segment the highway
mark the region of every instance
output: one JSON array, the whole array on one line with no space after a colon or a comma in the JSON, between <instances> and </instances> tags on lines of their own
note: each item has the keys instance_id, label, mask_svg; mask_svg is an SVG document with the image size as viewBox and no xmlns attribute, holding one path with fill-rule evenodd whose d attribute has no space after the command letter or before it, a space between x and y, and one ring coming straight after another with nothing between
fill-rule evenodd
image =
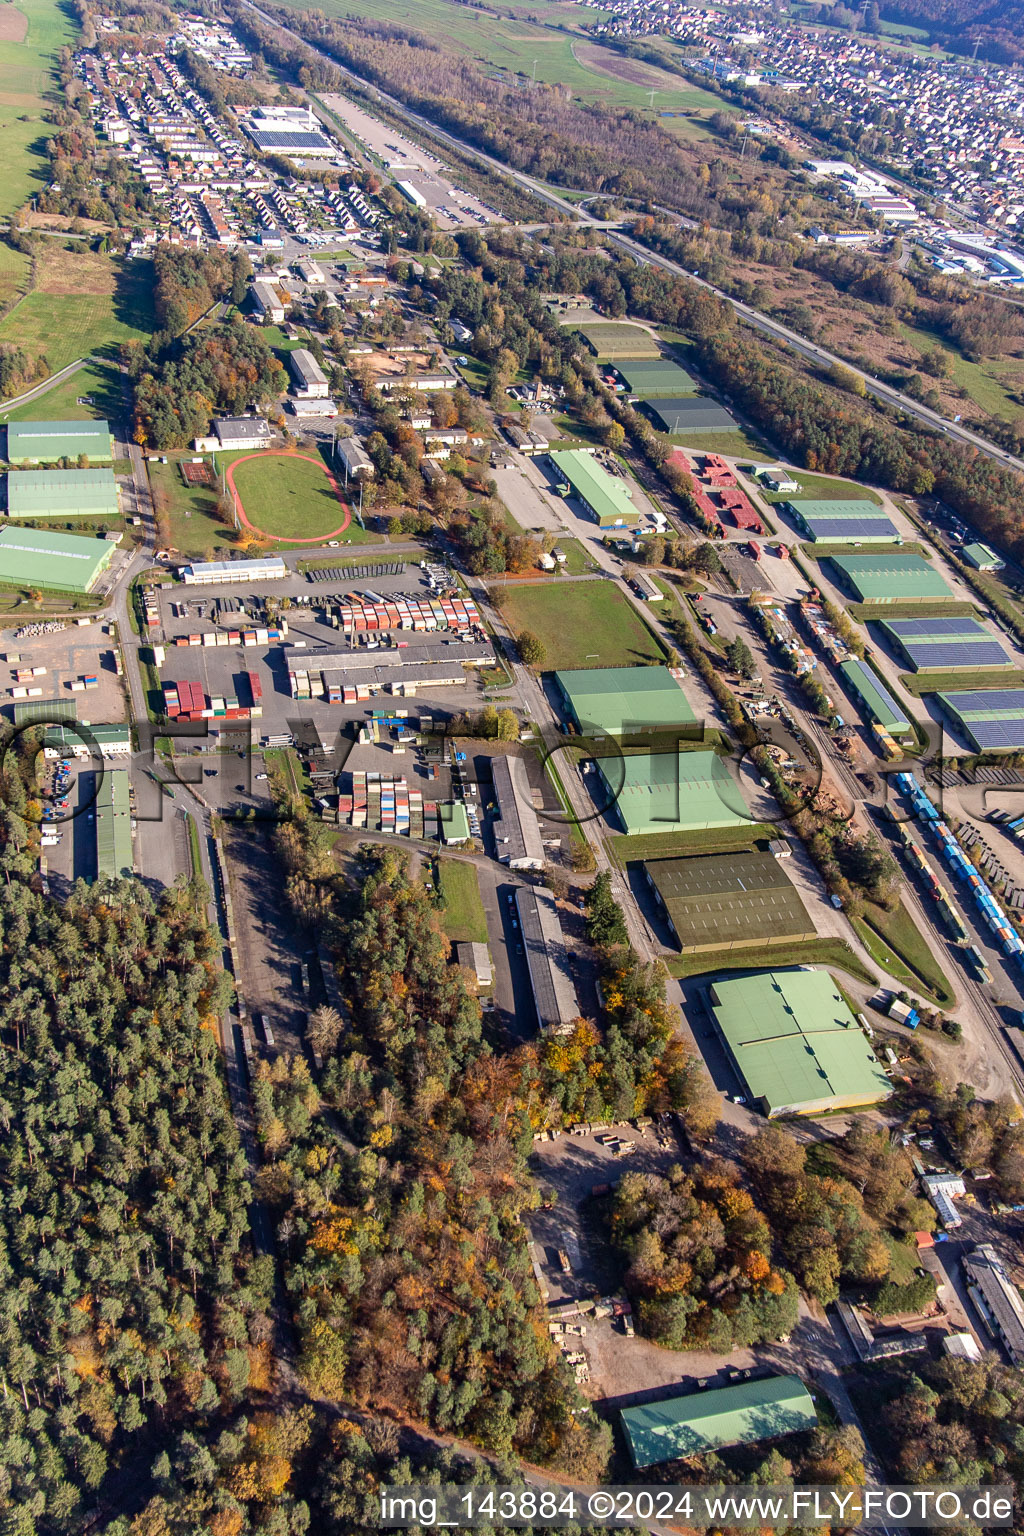
<instances>
[{"instance_id":1,"label":"highway","mask_svg":"<svg viewBox=\"0 0 1024 1536\"><path fill-rule=\"evenodd\" d=\"M609 243L638 261L683 276L705 288L730 307L743 323L789 348L808 361L827 368L836 365L863 381L867 393L881 402L897 408L923 425L979 452L1003 466L1024 473L1024 459L1012 455L960 423L956 423L854 366L847 360L810 341L775 320L717 288L678 263L644 246L606 222L596 219L528 174L520 172L434 124L430 119L404 105L398 98L377 87L267 14L249 0L244 0L246 7L266 23L338 69L341 74L362 89L372 93L409 124L508 179L572 221L606 231Z\"/></svg>"}]
</instances>

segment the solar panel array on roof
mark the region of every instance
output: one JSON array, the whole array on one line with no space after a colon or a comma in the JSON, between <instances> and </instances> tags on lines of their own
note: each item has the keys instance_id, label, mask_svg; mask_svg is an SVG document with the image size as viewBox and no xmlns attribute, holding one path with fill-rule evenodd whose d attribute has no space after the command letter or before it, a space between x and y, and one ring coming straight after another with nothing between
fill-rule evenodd
<instances>
[{"instance_id":1,"label":"solar panel array on roof","mask_svg":"<svg viewBox=\"0 0 1024 1536\"><path fill-rule=\"evenodd\" d=\"M1012 658L978 620L969 616L933 619L894 620L883 623L882 628L898 653L915 672L939 668L949 669L1012 666Z\"/></svg>"},{"instance_id":2,"label":"solar panel array on roof","mask_svg":"<svg viewBox=\"0 0 1024 1536\"><path fill-rule=\"evenodd\" d=\"M891 542L899 538L898 529L887 519L869 519L853 517L821 519L810 517L802 520L804 527L814 542L844 542L849 540Z\"/></svg>"},{"instance_id":3,"label":"solar panel array on roof","mask_svg":"<svg viewBox=\"0 0 1024 1536\"><path fill-rule=\"evenodd\" d=\"M978 751L1012 751L1024 749L1024 689L995 689L942 693L936 696L940 704Z\"/></svg>"},{"instance_id":4,"label":"solar panel array on roof","mask_svg":"<svg viewBox=\"0 0 1024 1536\"><path fill-rule=\"evenodd\" d=\"M272 130L250 129L251 137L260 149L270 151L317 150L322 151L335 149L331 142L323 134L298 130Z\"/></svg>"},{"instance_id":5,"label":"solar panel array on roof","mask_svg":"<svg viewBox=\"0 0 1024 1536\"><path fill-rule=\"evenodd\" d=\"M960 636L981 628L977 620L966 616L941 617L885 620L884 628L902 639L927 638L937 638L941 636Z\"/></svg>"}]
</instances>

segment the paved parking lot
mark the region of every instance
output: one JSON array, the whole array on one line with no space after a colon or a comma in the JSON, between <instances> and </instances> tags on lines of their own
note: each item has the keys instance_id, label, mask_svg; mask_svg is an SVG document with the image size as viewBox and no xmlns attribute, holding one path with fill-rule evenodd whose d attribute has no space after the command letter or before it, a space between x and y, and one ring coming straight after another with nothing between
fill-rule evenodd
<instances>
[{"instance_id":1,"label":"paved parking lot","mask_svg":"<svg viewBox=\"0 0 1024 1536\"><path fill-rule=\"evenodd\" d=\"M15 640L13 629L0 632L0 691L4 713L13 719L11 691L15 686L14 671L45 667L45 673L33 679L30 686L42 688L42 699L72 700L76 702L78 718L94 724L116 724L126 719L125 695L122 679L117 675L115 661L116 640L108 631L110 626L95 622L87 626L70 625L57 632ZM73 693L68 685L86 675L97 676L98 686L81 693ZM15 662L8 660L12 655L20 658Z\"/></svg>"}]
</instances>

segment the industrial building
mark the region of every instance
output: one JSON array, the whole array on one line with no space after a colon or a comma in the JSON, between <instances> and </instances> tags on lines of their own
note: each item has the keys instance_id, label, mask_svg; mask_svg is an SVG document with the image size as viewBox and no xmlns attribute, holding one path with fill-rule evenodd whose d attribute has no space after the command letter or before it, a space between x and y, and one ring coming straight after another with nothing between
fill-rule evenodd
<instances>
[{"instance_id":1,"label":"industrial building","mask_svg":"<svg viewBox=\"0 0 1024 1536\"><path fill-rule=\"evenodd\" d=\"M858 602L874 604L928 602L952 599L952 594L943 579L928 560L916 554L901 552L887 555L831 556L829 562L839 578L841 586Z\"/></svg>"},{"instance_id":2,"label":"industrial building","mask_svg":"<svg viewBox=\"0 0 1024 1536\"><path fill-rule=\"evenodd\" d=\"M817 1414L809 1392L797 1376L783 1374L624 1409L620 1416L634 1467L639 1469L738 1445L753 1444L818 1427Z\"/></svg>"},{"instance_id":3,"label":"industrial building","mask_svg":"<svg viewBox=\"0 0 1024 1536\"><path fill-rule=\"evenodd\" d=\"M1019 1291L1007 1273L996 1249L990 1244L982 1244L963 1258L970 1294L989 1327L1002 1344L1014 1366L1024 1368L1024 1302Z\"/></svg>"},{"instance_id":4,"label":"industrial building","mask_svg":"<svg viewBox=\"0 0 1024 1536\"><path fill-rule=\"evenodd\" d=\"M118 487L111 468L97 467L85 469L9 473L6 477L6 516L11 519L41 518L56 519L120 514Z\"/></svg>"},{"instance_id":5,"label":"industrial building","mask_svg":"<svg viewBox=\"0 0 1024 1536\"><path fill-rule=\"evenodd\" d=\"M976 618L965 616L891 620L882 623L881 629L899 659L914 672L935 669L947 670L1010 667L1014 665L1013 659Z\"/></svg>"},{"instance_id":6,"label":"industrial building","mask_svg":"<svg viewBox=\"0 0 1024 1536\"><path fill-rule=\"evenodd\" d=\"M329 702L356 702L384 692L403 697L414 697L419 689L467 685L467 669L493 664L494 651L487 636L479 640L441 641L422 639L419 643L379 644L372 649L356 646L350 649L314 651L301 647L286 647L285 656L293 697L324 697Z\"/></svg>"},{"instance_id":7,"label":"industrial building","mask_svg":"<svg viewBox=\"0 0 1024 1536\"><path fill-rule=\"evenodd\" d=\"M685 397L659 398L643 401L644 408L656 427L671 435L680 435L692 432L723 432L736 430L737 425L730 413L718 403L705 397Z\"/></svg>"},{"instance_id":8,"label":"industrial building","mask_svg":"<svg viewBox=\"0 0 1024 1536\"><path fill-rule=\"evenodd\" d=\"M445 845L462 843L470 841L471 835L467 811L464 802L453 801L438 803L438 817L440 841Z\"/></svg>"},{"instance_id":9,"label":"industrial building","mask_svg":"<svg viewBox=\"0 0 1024 1536\"><path fill-rule=\"evenodd\" d=\"M862 1031L827 971L784 970L715 981L708 991L713 1019L728 1054L751 1099L768 1117L822 1114L837 1110L867 1107L886 1099L893 1090Z\"/></svg>"},{"instance_id":10,"label":"industrial building","mask_svg":"<svg viewBox=\"0 0 1024 1536\"><path fill-rule=\"evenodd\" d=\"M1003 569L1005 564L1001 557L988 546L980 542L973 542L963 546L960 552L961 558L968 564L980 571L993 571Z\"/></svg>"},{"instance_id":11,"label":"industrial building","mask_svg":"<svg viewBox=\"0 0 1024 1536\"><path fill-rule=\"evenodd\" d=\"M738 784L714 751L682 751L632 754L598 761L596 766L603 784L603 792L595 798L607 805L626 834L653 834L680 831L700 831L753 823Z\"/></svg>"},{"instance_id":12,"label":"industrial building","mask_svg":"<svg viewBox=\"0 0 1024 1536\"><path fill-rule=\"evenodd\" d=\"M46 732L43 742L44 755L47 759L69 757L86 759L92 756L97 748L102 759L130 756L131 751L131 730L128 724L112 725L99 724L75 726L54 725Z\"/></svg>"},{"instance_id":13,"label":"industrial building","mask_svg":"<svg viewBox=\"0 0 1024 1536\"><path fill-rule=\"evenodd\" d=\"M631 503L629 489L623 481L605 471L588 450L573 449L556 451L549 454L549 459L560 479L561 494L568 494L569 487L602 528L618 527L636 523L639 515Z\"/></svg>"},{"instance_id":14,"label":"industrial building","mask_svg":"<svg viewBox=\"0 0 1024 1536\"><path fill-rule=\"evenodd\" d=\"M683 953L699 953L814 939L816 930L780 859L767 850L751 849L732 853L650 861L642 865L645 878L670 929Z\"/></svg>"},{"instance_id":15,"label":"industrial building","mask_svg":"<svg viewBox=\"0 0 1024 1536\"><path fill-rule=\"evenodd\" d=\"M583 733L602 733L618 737L648 734L694 723L695 717L676 676L667 668L658 665L563 671L555 673L555 681L570 724Z\"/></svg>"},{"instance_id":16,"label":"industrial building","mask_svg":"<svg viewBox=\"0 0 1024 1536\"><path fill-rule=\"evenodd\" d=\"M181 574L183 582L188 585L206 585L284 579L289 573L284 561L279 557L265 557L250 560L232 561L197 562L182 567Z\"/></svg>"},{"instance_id":17,"label":"industrial building","mask_svg":"<svg viewBox=\"0 0 1024 1536\"><path fill-rule=\"evenodd\" d=\"M321 122L309 107L261 106L242 119L244 128L261 152L297 159L337 159L340 148L323 133Z\"/></svg>"},{"instance_id":18,"label":"industrial building","mask_svg":"<svg viewBox=\"0 0 1024 1536\"><path fill-rule=\"evenodd\" d=\"M112 434L108 422L101 420L76 421L38 421L12 422L7 425L7 461L13 465L55 463L63 459L77 460L84 455L91 460L112 461L114 457Z\"/></svg>"},{"instance_id":19,"label":"industrial building","mask_svg":"<svg viewBox=\"0 0 1024 1536\"><path fill-rule=\"evenodd\" d=\"M272 428L264 418L243 417L218 419L214 421L214 429L219 446L223 450L263 449L269 446L273 438Z\"/></svg>"},{"instance_id":20,"label":"industrial building","mask_svg":"<svg viewBox=\"0 0 1024 1536\"><path fill-rule=\"evenodd\" d=\"M493 827L497 859L512 869L542 869L545 862L545 853L537 815L534 807L525 764L520 757L503 756L492 759L493 782L498 811Z\"/></svg>"},{"instance_id":21,"label":"industrial building","mask_svg":"<svg viewBox=\"0 0 1024 1536\"><path fill-rule=\"evenodd\" d=\"M282 324L291 303L291 295L279 284L264 280L258 280L252 285L251 296L255 310L264 324Z\"/></svg>"},{"instance_id":22,"label":"industrial building","mask_svg":"<svg viewBox=\"0 0 1024 1536\"><path fill-rule=\"evenodd\" d=\"M912 729L911 722L888 690L865 663L854 657L838 664L838 671L847 690L864 709L873 721L894 737L908 735Z\"/></svg>"},{"instance_id":23,"label":"industrial building","mask_svg":"<svg viewBox=\"0 0 1024 1536\"><path fill-rule=\"evenodd\" d=\"M330 389L328 379L311 351L305 348L296 348L288 354L287 361L293 381L292 391L298 398L312 400L329 398Z\"/></svg>"},{"instance_id":24,"label":"industrial building","mask_svg":"<svg viewBox=\"0 0 1024 1536\"><path fill-rule=\"evenodd\" d=\"M21 528L8 525L0 529L0 585L83 594L91 592L100 576L109 566L117 547L117 541L76 536L32 528Z\"/></svg>"},{"instance_id":25,"label":"industrial building","mask_svg":"<svg viewBox=\"0 0 1024 1536\"><path fill-rule=\"evenodd\" d=\"M1024 750L1024 689L989 689L935 694L935 698L943 710L959 729L977 752L1007 752Z\"/></svg>"},{"instance_id":26,"label":"industrial building","mask_svg":"<svg viewBox=\"0 0 1024 1536\"><path fill-rule=\"evenodd\" d=\"M97 786L95 808L97 878L101 880L106 878L115 879L132 875L134 866L132 844L131 813L129 791L129 774L127 770L104 771Z\"/></svg>"},{"instance_id":27,"label":"industrial building","mask_svg":"<svg viewBox=\"0 0 1024 1536\"><path fill-rule=\"evenodd\" d=\"M615 370L631 394L647 399L658 397L681 397L696 393L697 385L688 372L674 361L662 357L654 359L638 359L615 363Z\"/></svg>"},{"instance_id":28,"label":"industrial building","mask_svg":"<svg viewBox=\"0 0 1024 1536\"><path fill-rule=\"evenodd\" d=\"M532 887L517 887L515 901L533 998L540 1032L565 1033L581 1014L569 963L569 953L554 898L546 889Z\"/></svg>"},{"instance_id":29,"label":"industrial building","mask_svg":"<svg viewBox=\"0 0 1024 1536\"><path fill-rule=\"evenodd\" d=\"M892 543L901 541L898 530L883 509L876 503L866 500L796 500L785 503L785 509L802 532L814 542Z\"/></svg>"}]
</instances>

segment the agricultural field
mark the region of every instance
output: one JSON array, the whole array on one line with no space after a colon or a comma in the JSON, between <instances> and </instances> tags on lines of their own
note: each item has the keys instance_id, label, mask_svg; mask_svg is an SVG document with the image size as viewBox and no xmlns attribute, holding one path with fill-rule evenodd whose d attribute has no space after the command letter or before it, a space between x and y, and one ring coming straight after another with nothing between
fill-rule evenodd
<instances>
[{"instance_id":1,"label":"agricultural field","mask_svg":"<svg viewBox=\"0 0 1024 1536\"><path fill-rule=\"evenodd\" d=\"M513 634L526 630L535 634L545 647L544 670L641 665L664 661L667 656L660 642L616 588L602 581L569 584L557 582L537 586L509 587L505 591L492 585L491 594Z\"/></svg>"},{"instance_id":2,"label":"agricultural field","mask_svg":"<svg viewBox=\"0 0 1024 1536\"><path fill-rule=\"evenodd\" d=\"M43 247L37 262L36 285L0 322L0 342L18 346L31 355L44 355L52 372L73 361L99 351L109 352L122 342L147 338L152 329L152 275L148 261L126 263L82 249L68 252L56 240Z\"/></svg>"},{"instance_id":3,"label":"agricultural field","mask_svg":"<svg viewBox=\"0 0 1024 1536\"><path fill-rule=\"evenodd\" d=\"M22 204L40 185L46 174L45 142L48 130L44 119L46 94L53 86L53 61L60 47L72 43L77 32L72 9L52 0L19 0L17 7L6 5L0 9L0 165L4 166L0 184L0 216L4 217Z\"/></svg>"},{"instance_id":4,"label":"agricultural field","mask_svg":"<svg viewBox=\"0 0 1024 1536\"><path fill-rule=\"evenodd\" d=\"M90 364L78 370L67 379L58 383L35 399L4 413L2 419L12 421L44 419L61 420L114 419L123 414L125 405L121 374L115 364ZM87 398L91 403L83 405L78 403L80 398Z\"/></svg>"},{"instance_id":5,"label":"agricultural field","mask_svg":"<svg viewBox=\"0 0 1024 1536\"><path fill-rule=\"evenodd\" d=\"M351 542L365 537L357 525L351 528L351 510L340 498L338 486L320 458L294 453L260 452L240 456L228 470L227 481L236 494L242 517L256 533L272 541L311 543L335 537Z\"/></svg>"},{"instance_id":6,"label":"agricultural field","mask_svg":"<svg viewBox=\"0 0 1024 1536\"><path fill-rule=\"evenodd\" d=\"M24 254L0 243L0 313L5 310L17 300L28 288L30 277L30 267L29 258Z\"/></svg>"}]
</instances>

